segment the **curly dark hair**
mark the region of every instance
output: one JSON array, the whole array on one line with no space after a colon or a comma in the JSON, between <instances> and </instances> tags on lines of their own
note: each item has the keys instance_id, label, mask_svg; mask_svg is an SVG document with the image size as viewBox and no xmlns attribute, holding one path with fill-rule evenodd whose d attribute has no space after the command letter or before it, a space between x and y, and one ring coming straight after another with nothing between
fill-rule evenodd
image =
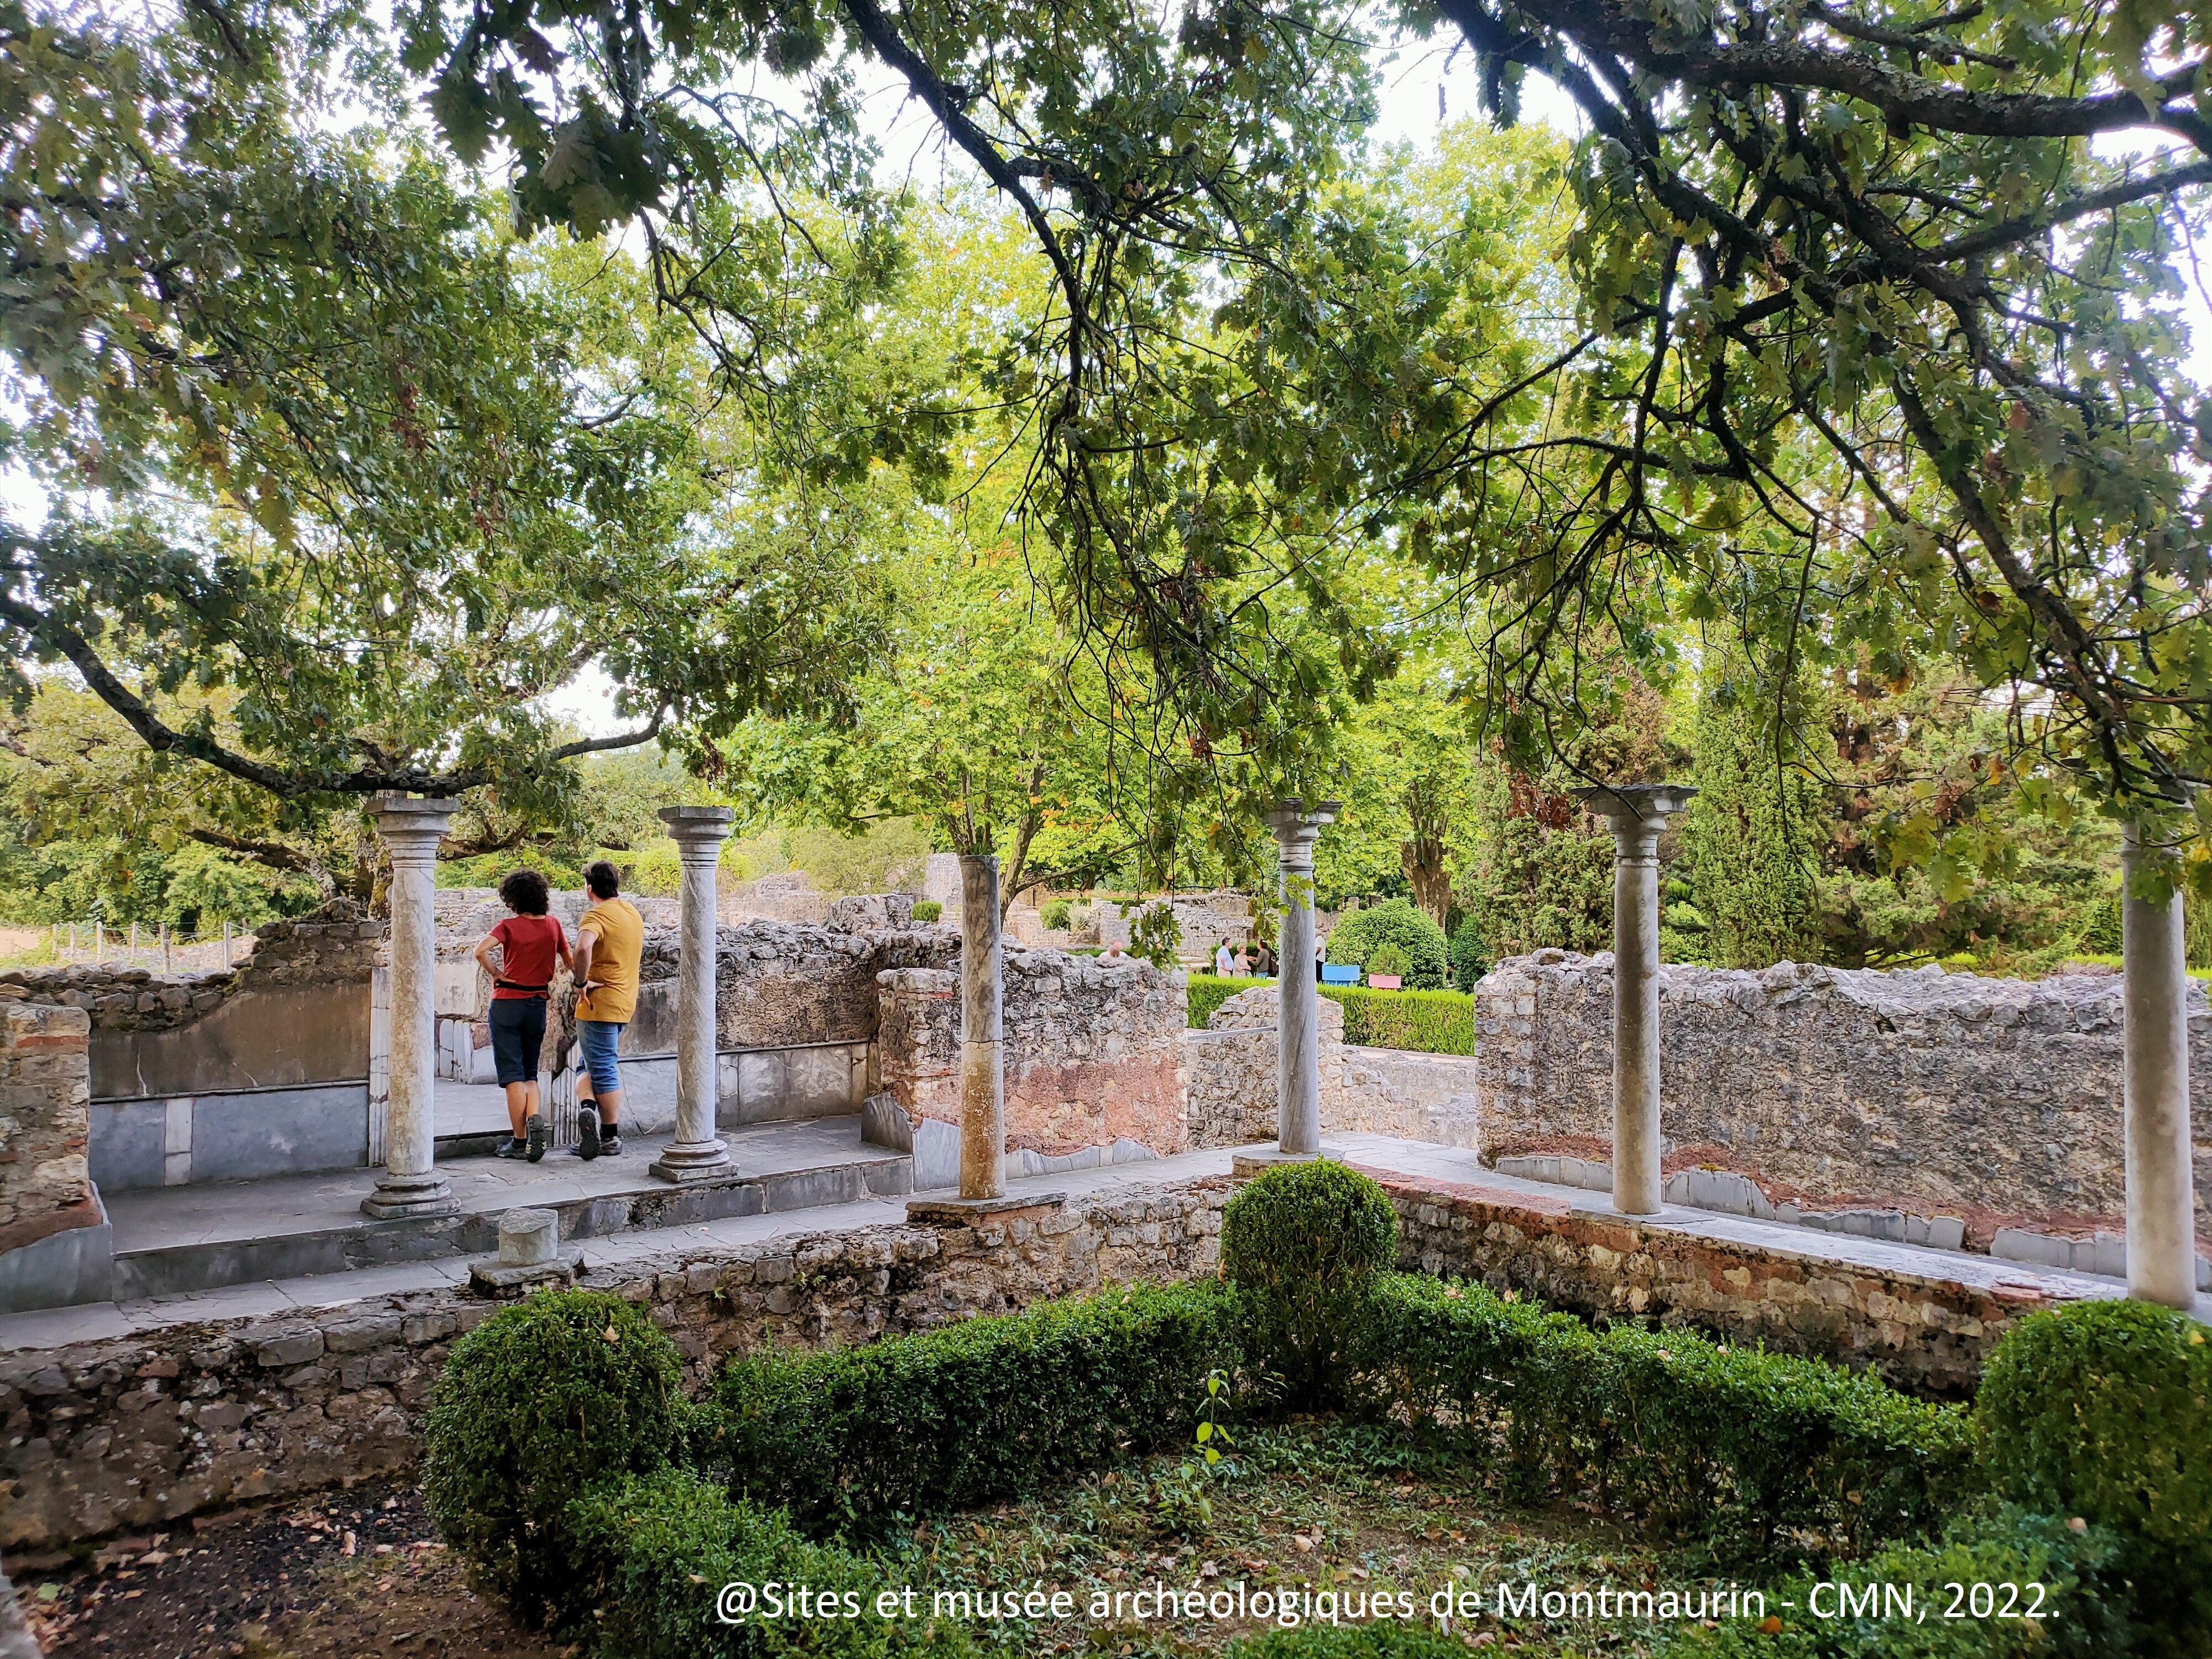
<instances>
[{"instance_id":1,"label":"curly dark hair","mask_svg":"<svg viewBox=\"0 0 2212 1659\"><path fill-rule=\"evenodd\" d=\"M520 915L546 915L550 901L549 884L544 875L533 870L518 869L505 876L498 888L499 897L510 909Z\"/></svg>"}]
</instances>

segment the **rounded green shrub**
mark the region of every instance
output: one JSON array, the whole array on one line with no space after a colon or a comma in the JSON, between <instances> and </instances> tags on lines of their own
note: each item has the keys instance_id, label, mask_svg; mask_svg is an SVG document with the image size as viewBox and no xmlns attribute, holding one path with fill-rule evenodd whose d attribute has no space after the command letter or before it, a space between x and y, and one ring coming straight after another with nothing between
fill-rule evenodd
<instances>
[{"instance_id":1,"label":"rounded green shrub","mask_svg":"<svg viewBox=\"0 0 2212 1659\"><path fill-rule=\"evenodd\" d=\"M682 1406L680 1357L669 1340L629 1302L601 1291L544 1291L498 1313L455 1343L434 1392L425 1428L424 1493L428 1511L445 1539L485 1586L532 1622L544 1623L561 1613L574 1571L563 1527L568 1504L595 1483L622 1474L649 1472L668 1462Z\"/></svg>"},{"instance_id":2,"label":"rounded green shrub","mask_svg":"<svg viewBox=\"0 0 2212 1659\"><path fill-rule=\"evenodd\" d=\"M1336 1162L1317 1161L1273 1167L1243 1188L1225 1207L1221 1240L1222 1272L1237 1289L1247 1330L1248 1351L1282 1378L1291 1405L1313 1407L1341 1397L1346 1366L1376 1275L1394 1262L1397 1220L1389 1198L1376 1182Z\"/></svg>"},{"instance_id":3,"label":"rounded green shrub","mask_svg":"<svg viewBox=\"0 0 2212 1659\"><path fill-rule=\"evenodd\" d=\"M943 912L942 902L925 899L915 901L911 908L911 920L917 924L934 924L941 919Z\"/></svg>"},{"instance_id":4,"label":"rounded green shrub","mask_svg":"<svg viewBox=\"0 0 2212 1659\"><path fill-rule=\"evenodd\" d=\"M1376 952L1388 945L1401 953L1407 964L1403 975L1407 988L1439 989L1447 985L1450 967L1443 931L1423 911L1406 898L1395 898L1345 917L1329 936L1326 960L1334 964L1370 964Z\"/></svg>"},{"instance_id":5,"label":"rounded green shrub","mask_svg":"<svg viewBox=\"0 0 2212 1659\"><path fill-rule=\"evenodd\" d=\"M1041 912L1041 920L1044 927L1049 930L1065 930L1070 926L1073 901L1062 896L1045 902Z\"/></svg>"},{"instance_id":6,"label":"rounded green shrub","mask_svg":"<svg viewBox=\"0 0 2212 1659\"><path fill-rule=\"evenodd\" d=\"M1408 953L1393 942L1385 941L1372 950L1364 966L1370 978L1376 974L1406 975L1412 972L1413 963Z\"/></svg>"},{"instance_id":7,"label":"rounded green shrub","mask_svg":"<svg viewBox=\"0 0 2212 1659\"><path fill-rule=\"evenodd\" d=\"M1996 1492L2027 1507L2111 1527L2123 1540L2124 1562L2136 1583L2137 1615L2152 1626L2212 1635L2212 1330L2180 1312L2142 1301L2089 1302L2030 1316L2001 1343L1984 1375L1972 1410L1983 1464Z\"/></svg>"}]
</instances>

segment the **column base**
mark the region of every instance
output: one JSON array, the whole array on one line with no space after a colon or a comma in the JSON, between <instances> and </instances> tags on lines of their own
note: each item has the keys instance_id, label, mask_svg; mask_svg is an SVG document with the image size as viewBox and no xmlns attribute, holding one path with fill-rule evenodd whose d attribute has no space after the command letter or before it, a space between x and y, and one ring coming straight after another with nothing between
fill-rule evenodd
<instances>
[{"instance_id":1,"label":"column base","mask_svg":"<svg viewBox=\"0 0 2212 1659\"><path fill-rule=\"evenodd\" d=\"M363 1199L360 1207L364 1214L377 1219L409 1218L432 1218L459 1214L459 1205L445 1177L434 1173L416 1176L380 1176L375 1189Z\"/></svg>"},{"instance_id":2,"label":"column base","mask_svg":"<svg viewBox=\"0 0 2212 1659\"><path fill-rule=\"evenodd\" d=\"M1343 1160L1342 1148L1324 1144L1317 1151L1303 1152L1284 1152L1279 1146L1257 1146L1235 1149L1232 1153L1232 1175L1242 1177L1257 1175L1267 1169L1281 1164Z\"/></svg>"},{"instance_id":3,"label":"column base","mask_svg":"<svg viewBox=\"0 0 2212 1659\"><path fill-rule=\"evenodd\" d=\"M737 1172L725 1145L719 1139L698 1143L674 1143L647 1167L649 1175L679 1184L688 1184L726 1179Z\"/></svg>"}]
</instances>

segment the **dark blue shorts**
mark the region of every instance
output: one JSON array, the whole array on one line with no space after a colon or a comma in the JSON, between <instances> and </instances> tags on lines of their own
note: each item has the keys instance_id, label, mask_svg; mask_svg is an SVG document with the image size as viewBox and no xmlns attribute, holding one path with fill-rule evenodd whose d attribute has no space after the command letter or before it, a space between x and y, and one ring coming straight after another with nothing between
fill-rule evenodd
<instances>
[{"instance_id":1,"label":"dark blue shorts","mask_svg":"<svg viewBox=\"0 0 2212 1659\"><path fill-rule=\"evenodd\" d=\"M542 997L495 999L490 1005L489 1023L498 1083L501 1085L537 1080L547 1019L548 999Z\"/></svg>"}]
</instances>

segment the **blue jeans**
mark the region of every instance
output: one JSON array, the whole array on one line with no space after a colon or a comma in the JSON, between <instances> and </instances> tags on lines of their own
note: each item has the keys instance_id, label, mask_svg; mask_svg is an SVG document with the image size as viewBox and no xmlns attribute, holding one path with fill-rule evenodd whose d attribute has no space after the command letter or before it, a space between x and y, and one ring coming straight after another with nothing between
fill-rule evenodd
<instances>
[{"instance_id":1,"label":"blue jeans","mask_svg":"<svg viewBox=\"0 0 2212 1659\"><path fill-rule=\"evenodd\" d=\"M595 1097L602 1097L617 1092L621 1087L617 1055L617 1045L626 1023L580 1019L575 1022L582 1069L589 1075Z\"/></svg>"}]
</instances>

